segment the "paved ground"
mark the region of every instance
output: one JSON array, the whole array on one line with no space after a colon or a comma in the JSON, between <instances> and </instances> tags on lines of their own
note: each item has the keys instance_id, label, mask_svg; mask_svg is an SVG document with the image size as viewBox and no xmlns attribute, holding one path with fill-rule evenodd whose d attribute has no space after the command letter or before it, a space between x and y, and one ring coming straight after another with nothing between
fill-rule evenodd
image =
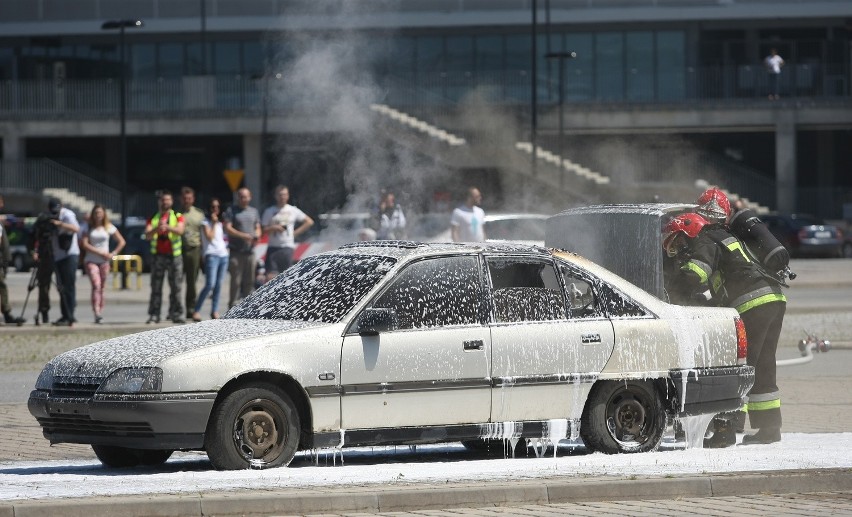
<instances>
[{"instance_id":1,"label":"paved ground","mask_svg":"<svg viewBox=\"0 0 852 517\"><path fill-rule=\"evenodd\" d=\"M463 500L434 495L443 506L426 505L422 508L470 507L458 510L414 510L407 505L443 487L420 487L406 492L395 489L368 489L376 504L342 506L339 514L328 504L352 500L353 494L266 494L273 499L300 497L298 506L258 505L258 495L219 495L229 503L212 510L211 494L191 498L130 500L121 512L127 515L194 515L251 513L258 515L310 514L345 515L565 515L696 515L852 515L852 472L836 472L779 473L770 483L766 474L750 474L714 476L709 491L691 492L678 484L691 478L656 479L640 492L629 492L626 501L615 501L619 480L598 480L605 485L597 494L586 485L572 500L549 497L483 500L479 506L469 496L490 488L475 484L455 489L469 498ZM793 267L800 276L792 285L779 358L798 357L796 344L806 328L832 340L837 347L827 354L820 354L807 365L779 368L779 385L782 390L785 432L849 432L852 428L852 349L852 295L852 261L795 261ZM0 461L93 458L90 447L77 445L48 446L20 396L32 386L37 370L52 356L72 347L106 337L156 327L144 324L147 298L147 277L142 290L109 290L106 322L102 325L90 324L86 278L78 282L79 323L73 329L44 326L0 327L0 377L21 387L10 390L10 399L0 398ZM115 514L115 499L101 498L67 506L68 501L53 504L44 501L0 506L0 516L39 515L72 514L91 516ZM12 305L19 311L24 301L29 274L10 275ZM305 503L307 496L321 498L324 502ZM728 494L719 488L727 483L734 486ZM572 489L570 481L559 486L563 491ZM381 512L382 507L399 511ZM760 494L745 498L741 494Z\"/></svg>"}]
</instances>

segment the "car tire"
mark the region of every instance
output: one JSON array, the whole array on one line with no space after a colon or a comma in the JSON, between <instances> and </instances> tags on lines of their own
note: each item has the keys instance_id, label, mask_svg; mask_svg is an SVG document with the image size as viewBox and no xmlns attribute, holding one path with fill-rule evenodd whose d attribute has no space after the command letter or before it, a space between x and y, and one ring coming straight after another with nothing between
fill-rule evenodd
<instances>
[{"instance_id":1,"label":"car tire","mask_svg":"<svg viewBox=\"0 0 852 517\"><path fill-rule=\"evenodd\" d=\"M228 395L213 409L205 438L205 448L212 465L218 470L234 470L250 468L264 469L285 466L289 464L298 448L300 436L300 421L298 411L289 396L275 386L264 384L254 384L236 390Z\"/></svg>"},{"instance_id":2,"label":"car tire","mask_svg":"<svg viewBox=\"0 0 852 517\"><path fill-rule=\"evenodd\" d=\"M25 272L28 270L25 260L23 256L19 254L15 254L13 257L13 265L16 272Z\"/></svg>"},{"instance_id":3,"label":"car tire","mask_svg":"<svg viewBox=\"0 0 852 517\"><path fill-rule=\"evenodd\" d=\"M656 450L661 441L666 422L666 414L662 399L652 382L631 380L614 382L600 382L593 387L583 411L580 434L587 448L607 454L645 452Z\"/></svg>"},{"instance_id":4,"label":"car tire","mask_svg":"<svg viewBox=\"0 0 852 517\"><path fill-rule=\"evenodd\" d=\"M844 243L841 256L847 258L852 258L852 242L846 242L848 243Z\"/></svg>"},{"instance_id":5,"label":"car tire","mask_svg":"<svg viewBox=\"0 0 852 517\"><path fill-rule=\"evenodd\" d=\"M150 466L160 465L166 462L173 452L172 450L157 450L137 449L113 446L96 445L92 445L92 448L98 458L105 466L117 468L135 467L139 465Z\"/></svg>"}]
</instances>

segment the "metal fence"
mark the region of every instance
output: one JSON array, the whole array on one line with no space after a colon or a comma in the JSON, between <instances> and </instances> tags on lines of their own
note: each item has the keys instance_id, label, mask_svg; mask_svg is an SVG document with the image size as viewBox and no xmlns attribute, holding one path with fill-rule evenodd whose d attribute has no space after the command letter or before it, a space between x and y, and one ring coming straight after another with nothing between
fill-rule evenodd
<instances>
[{"instance_id":1,"label":"metal fence","mask_svg":"<svg viewBox=\"0 0 852 517\"><path fill-rule=\"evenodd\" d=\"M21 161L0 161L0 189L16 189L42 192L47 188L65 189L114 211L119 211L121 199L119 191L49 159L32 159Z\"/></svg>"},{"instance_id":2,"label":"metal fence","mask_svg":"<svg viewBox=\"0 0 852 517\"><path fill-rule=\"evenodd\" d=\"M306 104L315 96L291 91L275 82L257 78L202 76L186 76L172 79L134 79L127 82L127 116L141 118L168 115L178 117L206 116L236 116L310 109ZM583 70L575 70L563 84L566 102L579 105L600 103L634 105L704 101L747 101L766 97L769 87L768 76L760 66L688 67L673 84L658 78L634 83L625 80L621 88L608 84L605 92L595 86L594 78L581 78ZM396 107L439 109L454 106L474 91L493 104L522 106L530 104L530 75L522 72L437 73L412 79L389 77L378 78L373 98ZM0 83L0 116L7 118L110 118L118 116L120 97L119 83L112 79L88 80L10 80ZM790 64L781 75L781 96L815 99L850 99L850 68L843 63L829 64ZM557 104L559 85L551 75L539 74L538 99L542 105ZM652 72L637 70L636 74ZM335 90L345 89L335 84Z\"/></svg>"}]
</instances>

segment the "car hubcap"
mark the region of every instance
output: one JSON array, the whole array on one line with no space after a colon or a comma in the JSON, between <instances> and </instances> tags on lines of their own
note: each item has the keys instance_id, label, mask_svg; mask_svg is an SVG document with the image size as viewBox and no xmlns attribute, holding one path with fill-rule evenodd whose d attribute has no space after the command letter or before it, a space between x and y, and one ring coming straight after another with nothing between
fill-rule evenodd
<instances>
[{"instance_id":1,"label":"car hubcap","mask_svg":"<svg viewBox=\"0 0 852 517\"><path fill-rule=\"evenodd\" d=\"M645 438L643 435L646 419L646 411L643 405L631 393L621 393L613 402L607 418L607 426L614 439L622 443L642 443Z\"/></svg>"},{"instance_id":2,"label":"car hubcap","mask_svg":"<svg viewBox=\"0 0 852 517\"><path fill-rule=\"evenodd\" d=\"M234 430L234 440L243 457L253 465L264 464L275 460L282 451L285 437L282 432L284 419L283 414L278 407L269 401L257 400L246 404L241 410L235 423Z\"/></svg>"}]
</instances>

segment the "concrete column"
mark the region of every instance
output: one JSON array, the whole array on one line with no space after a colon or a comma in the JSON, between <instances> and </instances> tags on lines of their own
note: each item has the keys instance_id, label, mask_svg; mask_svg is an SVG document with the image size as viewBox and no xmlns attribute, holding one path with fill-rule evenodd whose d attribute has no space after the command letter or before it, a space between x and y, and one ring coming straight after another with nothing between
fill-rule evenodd
<instances>
[{"instance_id":1,"label":"concrete column","mask_svg":"<svg viewBox=\"0 0 852 517\"><path fill-rule=\"evenodd\" d=\"M17 136L6 133L2 134L3 150L3 160L13 162L22 161L26 159L25 144L25 140Z\"/></svg>"},{"instance_id":2,"label":"concrete column","mask_svg":"<svg viewBox=\"0 0 852 517\"><path fill-rule=\"evenodd\" d=\"M819 209L816 214L829 219L833 216L832 212L835 208L832 189L834 174L834 169L836 165L835 146L834 132L830 131L817 131L817 158L816 169L817 179L816 183L817 189L817 197L819 204ZM838 205L837 213L841 212Z\"/></svg>"},{"instance_id":3,"label":"concrete column","mask_svg":"<svg viewBox=\"0 0 852 517\"><path fill-rule=\"evenodd\" d=\"M25 145L25 139L9 133L0 134L2 139L4 167L2 177L0 177L0 186L7 188L17 187L24 184L20 180L24 169L22 164L26 158Z\"/></svg>"},{"instance_id":4,"label":"concrete column","mask_svg":"<svg viewBox=\"0 0 852 517\"><path fill-rule=\"evenodd\" d=\"M786 110L782 111L778 110L776 119L775 134L776 182L776 209L781 212L792 212L796 211L797 168L796 133L795 112Z\"/></svg>"},{"instance_id":5,"label":"concrete column","mask_svg":"<svg viewBox=\"0 0 852 517\"><path fill-rule=\"evenodd\" d=\"M259 209L269 202L268 195L261 190L262 183L261 172L261 136L258 134L245 134L243 137L243 168L245 173L244 180L244 185L252 192L252 205Z\"/></svg>"}]
</instances>

